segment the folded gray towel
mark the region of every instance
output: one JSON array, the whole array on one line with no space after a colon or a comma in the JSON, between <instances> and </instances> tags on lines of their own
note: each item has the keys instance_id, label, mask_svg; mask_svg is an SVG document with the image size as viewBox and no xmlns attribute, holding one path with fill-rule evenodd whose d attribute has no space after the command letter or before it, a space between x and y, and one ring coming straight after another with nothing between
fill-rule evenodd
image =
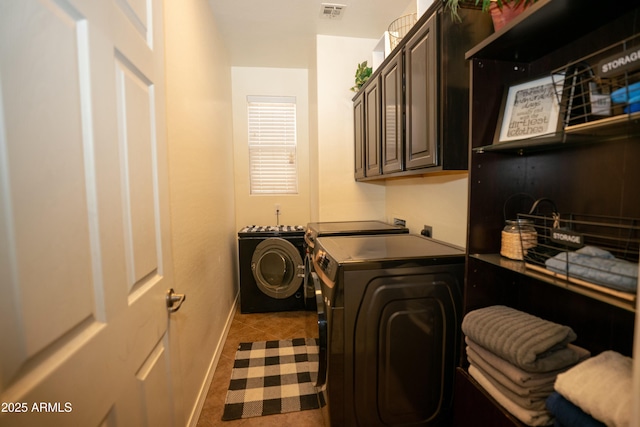
<instances>
[{"instance_id":1,"label":"folded gray towel","mask_svg":"<svg viewBox=\"0 0 640 427\"><path fill-rule=\"evenodd\" d=\"M514 383L499 370L496 366L492 365L485 360L468 345L466 351L468 361L480 369L503 387L507 389L512 393L521 397L539 397L543 395L548 396L554 389L554 383L557 375L552 375L547 379L545 383L531 387L523 387ZM509 364L509 362L504 361L504 363ZM515 367L515 369L520 369Z\"/></svg>"},{"instance_id":2,"label":"folded gray towel","mask_svg":"<svg viewBox=\"0 0 640 427\"><path fill-rule=\"evenodd\" d=\"M462 323L462 330L464 334L483 347L506 360L523 369L530 372L542 372L560 369L576 363L579 357L575 352L566 350L566 345L576 339L576 334L570 327L551 322L509 307L498 305L472 311L466 314Z\"/></svg>"},{"instance_id":3,"label":"folded gray towel","mask_svg":"<svg viewBox=\"0 0 640 427\"><path fill-rule=\"evenodd\" d=\"M561 373L570 368L570 366L564 367L559 370L534 373L526 371L499 357L476 343L468 337L465 337L468 354L473 355L475 359L483 362L493 368L491 372L486 369L485 370L497 379L503 378L503 383L507 386L511 385L513 391L522 395L525 390L537 390L543 387L551 385L553 387L557 374ZM590 351L572 344L567 344L567 350L575 352L579 362L590 357Z\"/></svg>"}]
</instances>

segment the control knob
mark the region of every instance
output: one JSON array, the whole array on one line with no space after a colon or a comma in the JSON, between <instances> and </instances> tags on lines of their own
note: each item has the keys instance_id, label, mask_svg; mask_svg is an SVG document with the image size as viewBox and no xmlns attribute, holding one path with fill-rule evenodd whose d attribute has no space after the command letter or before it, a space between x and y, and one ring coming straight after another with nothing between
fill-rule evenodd
<instances>
[{"instance_id":1,"label":"control knob","mask_svg":"<svg viewBox=\"0 0 640 427\"><path fill-rule=\"evenodd\" d=\"M328 258L326 253L322 251L320 251L318 255L318 259L317 262L321 269L326 270L329 265L330 261Z\"/></svg>"}]
</instances>

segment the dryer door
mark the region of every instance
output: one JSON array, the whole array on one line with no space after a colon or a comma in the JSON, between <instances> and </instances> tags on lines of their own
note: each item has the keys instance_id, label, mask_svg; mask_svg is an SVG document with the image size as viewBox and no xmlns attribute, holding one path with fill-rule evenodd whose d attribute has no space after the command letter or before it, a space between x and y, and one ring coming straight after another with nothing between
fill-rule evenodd
<instances>
[{"instance_id":1,"label":"dryer door","mask_svg":"<svg viewBox=\"0 0 640 427\"><path fill-rule=\"evenodd\" d=\"M303 274L301 274L304 267L300 251L290 242L281 238L269 238L257 245L252 258L251 266L254 278L259 289L265 294L273 298L280 299L284 299L289 297L297 292L303 280Z\"/></svg>"}]
</instances>

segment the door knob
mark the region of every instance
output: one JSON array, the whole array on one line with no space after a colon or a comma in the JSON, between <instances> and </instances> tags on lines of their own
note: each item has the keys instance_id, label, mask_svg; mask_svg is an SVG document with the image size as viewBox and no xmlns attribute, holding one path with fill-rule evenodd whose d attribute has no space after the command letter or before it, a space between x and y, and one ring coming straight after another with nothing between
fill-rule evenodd
<instances>
[{"instance_id":1,"label":"door knob","mask_svg":"<svg viewBox=\"0 0 640 427\"><path fill-rule=\"evenodd\" d=\"M169 313L173 313L179 310L182 304L186 300L186 295L180 294L175 293L173 288L166 291L166 301L167 309Z\"/></svg>"}]
</instances>

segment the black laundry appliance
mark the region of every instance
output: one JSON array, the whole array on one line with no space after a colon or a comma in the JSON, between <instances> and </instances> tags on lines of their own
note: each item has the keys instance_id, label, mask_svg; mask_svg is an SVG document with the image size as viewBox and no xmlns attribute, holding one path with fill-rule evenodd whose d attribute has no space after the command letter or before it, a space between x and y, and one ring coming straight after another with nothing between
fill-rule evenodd
<instances>
[{"instance_id":1,"label":"black laundry appliance","mask_svg":"<svg viewBox=\"0 0 640 427\"><path fill-rule=\"evenodd\" d=\"M292 226L280 225L278 226L248 226L241 229L238 233L238 246L240 289L240 308L242 313L251 313L302 310L305 306L303 285L304 279L304 260L305 255L304 240L305 226Z\"/></svg>"},{"instance_id":2,"label":"black laundry appliance","mask_svg":"<svg viewBox=\"0 0 640 427\"><path fill-rule=\"evenodd\" d=\"M461 305L465 252L459 247L417 235L394 235L323 237L317 239L312 256L314 270L311 274L317 296L320 351L317 386L321 399L327 403L323 408L325 424L333 426L447 426L451 424L454 372L459 352Z\"/></svg>"},{"instance_id":3,"label":"black laundry appliance","mask_svg":"<svg viewBox=\"0 0 640 427\"><path fill-rule=\"evenodd\" d=\"M308 309L315 309L316 305L315 292L313 284L309 276L313 270L313 266L311 262L311 255L317 238L324 236L374 235L387 234L409 234L409 229L403 226L389 224L378 220L363 220L359 221L342 221L320 222L312 222L308 223L304 238L306 251L305 262L305 274L304 281L305 299Z\"/></svg>"}]
</instances>

